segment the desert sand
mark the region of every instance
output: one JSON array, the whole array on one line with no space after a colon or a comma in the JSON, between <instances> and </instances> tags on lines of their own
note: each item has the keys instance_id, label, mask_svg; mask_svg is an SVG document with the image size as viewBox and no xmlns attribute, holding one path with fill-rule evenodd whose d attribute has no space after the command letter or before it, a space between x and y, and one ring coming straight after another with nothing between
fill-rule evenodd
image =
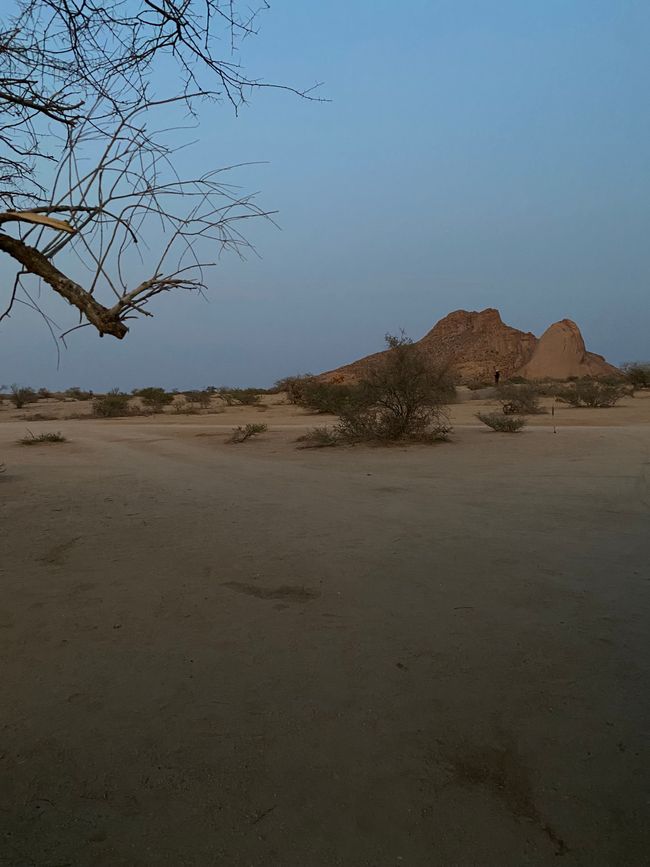
<instances>
[{"instance_id":1,"label":"desert sand","mask_svg":"<svg viewBox=\"0 0 650 867\"><path fill-rule=\"evenodd\" d=\"M305 428L328 421L292 407L231 408L219 415L98 420L28 421L37 409L0 411L0 531L2 714L0 809L0 864L9 867L331 867L427 867L431 865L640 865L649 863L647 721L650 713L650 394L601 411L558 407L556 414L534 417L526 431L510 436L488 432L473 417L486 403L469 400L453 407L454 441L432 447L356 448L298 451L293 441ZM225 432L249 420L268 423L269 433L242 445L224 445ZM63 432L69 442L25 448L15 444L26 430ZM47 407L57 417L71 413L70 403Z\"/></svg>"}]
</instances>

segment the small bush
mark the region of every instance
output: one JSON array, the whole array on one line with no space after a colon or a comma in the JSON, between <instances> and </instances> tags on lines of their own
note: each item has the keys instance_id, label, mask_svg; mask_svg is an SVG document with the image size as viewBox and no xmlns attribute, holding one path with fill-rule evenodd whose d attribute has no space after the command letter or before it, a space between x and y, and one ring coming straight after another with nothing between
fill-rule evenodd
<instances>
[{"instance_id":1,"label":"small bush","mask_svg":"<svg viewBox=\"0 0 650 867\"><path fill-rule=\"evenodd\" d=\"M625 394L625 388L619 385L614 385L592 380L581 380L570 386L555 388L555 397L575 407L604 408L614 406Z\"/></svg>"},{"instance_id":2,"label":"small bush","mask_svg":"<svg viewBox=\"0 0 650 867\"><path fill-rule=\"evenodd\" d=\"M650 388L650 362L627 362L621 365L621 369L625 375L628 382L636 389L643 389Z\"/></svg>"},{"instance_id":3,"label":"small bush","mask_svg":"<svg viewBox=\"0 0 650 867\"><path fill-rule=\"evenodd\" d=\"M268 426L265 424L247 424L247 425L234 428L230 437L225 441L229 443L241 443L268 430Z\"/></svg>"},{"instance_id":4,"label":"small bush","mask_svg":"<svg viewBox=\"0 0 650 867\"><path fill-rule=\"evenodd\" d=\"M541 414L547 411L540 405L538 389L535 386L528 384L523 385L504 385L499 389L500 401L504 414L511 415Z\"/></svg>"},{"instance_id":5,"label":"small bush","mask_svg":"<svg viewBox=\"0 0 650 867\"><path fill-rule=\"evenodd\" d=\"M100 397L96 397L93 401L93 414L98 417L109 418L123 417L131 414L129 406L129 396L119 391L119 389L114 389L105 395Z\"/></svg>"},{"instance_id":6,"label":"small bush","mask_svg":"<svg viewBox=\"0 0 650 867\"><path fill-rule=\"evenodd\" d=\"M300 443L299 448L304 449L334 447L341 444L341 440L335 429L331 429L323 426L324 427L316 427L309 430L303 435L297 438L296 442Z\"/></svg>"},{"instance_id":7,"label":"small bush","mask_svg":"<svg viewBox=\"0 0 650 867\"><path fill-rule=\"evenodd\" d=\"M29 446L44 443L59 443L66 442L66 438L59 432L49 432L35 435L30 431L28 431L28 435L18 441L19 444Z\"/></svg>"},{"instance_id":8,"label":"small bush","mask_svg":"<svg viewBox=\"0 0 650 867\"><path fill-rule=\"evenodd\" d=\"M476 417L482 422L493 430L499 432L515 433L519 431L525 426L526 422L525 418L509 415L505 415L496 413L477 413Z\"/></svg>"},{"instance_id":9,"label":"small bush","mask_svg":"<svg viewBox=\"0 0 650 867\"><path fill-rule=\"evenodd\" d=\"M26 404L35 402L39 399L37 393L31 387L23 387L13 384L10 388L10 399L14 404L17 409L22 409Z\"/></svg>"}]
</instances>

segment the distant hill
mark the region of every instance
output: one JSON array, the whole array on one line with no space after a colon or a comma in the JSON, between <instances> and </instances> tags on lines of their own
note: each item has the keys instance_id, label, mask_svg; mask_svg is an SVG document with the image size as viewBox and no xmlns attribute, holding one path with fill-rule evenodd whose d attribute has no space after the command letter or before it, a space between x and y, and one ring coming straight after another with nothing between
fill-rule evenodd
<instances>
[{"instance_id":1,"label":"distant hill","mask_svg":"<svg viewBox=\"0 0 650 867\"><path fill-rule=\"evenodd\" d=\"M539 339L530 332L524 332L503 323L498 309L490 308L481 311L454 311L439 321L416 345L432 357L436 364L448 365L456 381L461 384L493 380L495 370L499 370L503 379L517 376L532 380L551 378L558 379L587 376L596 377L620 376L620 371L601 356L587 351L579 328L572 320L564 319L551 325ZM385 353L379 352L320 375L324 380L343 382L357 380L364 370Z\"/></svg>"}]
</instances>

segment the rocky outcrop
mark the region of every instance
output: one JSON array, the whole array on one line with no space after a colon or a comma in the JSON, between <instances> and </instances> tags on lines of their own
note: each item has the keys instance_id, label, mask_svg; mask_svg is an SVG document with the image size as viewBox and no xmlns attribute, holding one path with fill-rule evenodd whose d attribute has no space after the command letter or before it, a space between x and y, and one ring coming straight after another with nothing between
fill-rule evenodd
<instances>
[{"instance_id":1,"label":"rocky outcrop","mask_svg":"<svg viewBox=\"0 0 650 867\"><path fill-rule=\"evenodd\" d=\"M524 332L505 324L497 309L489 308L482 311L454 311L441 320L416 344L438 365L447 365L458 383L492 382L495 371L499 370L503 379L519 376L529 379L564 379L575 376L589 376L598 377L615 375L620 372L602 357L587 351L578 326L570 320L565 319L551 326L539 340L530 332ZM321 375L323 379L336 382L353 381L385 353L377 353Z\"/></svg>"},{"instance_id":2,"label":"rocky outcrop","mask_svg":"<svg viewBox=\"0 0 650 867\"><path fill-rule=\"evenodd\" d=\"M564 319L553 324L546 330L538 341L530 360L518 371L518 375L530 380L550 378L555 379L566 379L570 377L599 377L621 375L618 369L607 363L603 356L587 351L579 328L572 320Z\"/></svg>"}]
</instances>

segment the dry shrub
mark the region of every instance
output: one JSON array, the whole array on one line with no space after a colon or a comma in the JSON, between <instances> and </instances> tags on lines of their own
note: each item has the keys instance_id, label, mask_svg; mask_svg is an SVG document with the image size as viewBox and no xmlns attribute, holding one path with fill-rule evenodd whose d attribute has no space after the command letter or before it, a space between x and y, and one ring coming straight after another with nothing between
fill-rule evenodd
<instances>
[{"instance_id":1,"label":"dry shrub","mask_svg":"<svg viewBox=\"0 0 650 867\"><path fill-rule=\"evenodd\" d=\"M477 413L476 417L482 422L493 430L498 432L513 433L522 430L526 423L526 418L515 416L494 412L495 413Z\"/></svg>"},{"instance_id":2,"label":"dry shrub","mask_svg":"<svg viewBox=\"0 0 650 867\"><path fill-rule=\"evenodd\" d=\"M10 386L10 395L9 397L11 401L17 409L21 409L27 404L37 402L39 395L30 387L22 387L14 384Z\"/></svg>"},{"instance_id":3,"label":"dry shrub","mask_svg":"<svg viewBox=\"0 0 650 867\"><path fill-rule=\"evenodd\" d=\"M66 442L66 438L59 432L47 432L36 435L29 431L28 430L28 435L18 440L19 444L28 446L45 443L59 443Z\"/></svg>"},{"instance_id":4,"label":"dry shrub","mask_svg":"<svg viewBox=\"0 0 650 867\"><path fill-rule=\"evenodd\" d=\"M210 407L212 395L212 392L205 390L192 390L184 393L185 400L190 403L198 405L201 409L206 409Z\"/></svg>"},{"instance_id":5,"label":"dry shrub","mask_svg":"<svg viewBox=\"0 0 650 867\"><path fill-rule=\"evenodd\" d=\"M539 391L534 385L528 384L524 384L518 385L515 384L511 385L505 385L499 388L500 401L504 414L511 415L543 414L547 411L540 404Z\"/></svg>"},{"instance_id":6,"label":"dry shrub","mask_svg":"<svg viewBox=\"0 0 650 867\"><path fill-rule=\"evenodd\" d=\"M324 426L312 428L303 435L297 438L296 442L301 443L297 448L304 449L308 449L323 448L337 446L341 444L341 439L336 430Z\"/></svg>"},{"instance_id":7,"label":"dry shrub","mask_svg":"<svg viewBox=\"0 0 650 867\"><path fill-rule=\"evenodd\" d=\"M236 444L244 442L251 438L267 431L269 427L265 424L247 424L244 426L238 426L234 428L231 435L226 441L228 443Z\"/></svg>"},{"instance_id":8,"label":"dry shrub","mask_svg":"<svg viewBox=\"0 0 650 867\"><path fill-rule=\"evenodd\" d=\"M218 395L226 402L228 406L237 405L254 405L258 403L260 398L260 390L251 388L239 388L223 387L218 390Z\"/></svg>"}]
</instances>

